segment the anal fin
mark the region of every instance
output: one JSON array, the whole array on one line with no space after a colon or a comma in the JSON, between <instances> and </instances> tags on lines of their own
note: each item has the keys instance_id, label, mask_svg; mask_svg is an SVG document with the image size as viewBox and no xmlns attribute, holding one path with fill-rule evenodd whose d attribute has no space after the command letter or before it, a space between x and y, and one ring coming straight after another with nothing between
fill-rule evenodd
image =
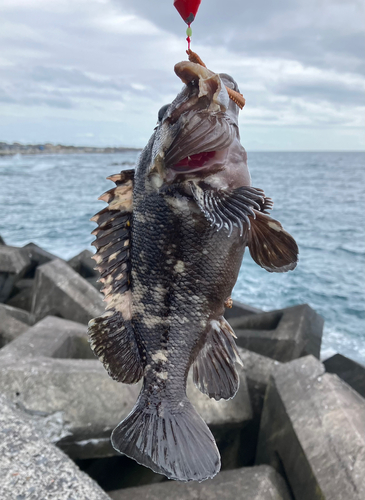
<instances>
[{"instance_id":1,"label":"anal fin","mask_svg":"<svg viewBox=\"0 0 365 500\"><path fill-rule=\"evenodd\" d=\"M234 338L234 333L231 327L223 317L220 317L218 321L214 319L211 323L211 329L203 346L193 364L193 379L195 384L201 392L216 400L233 398L237 392L239 387L239 376L235 364L237 363L242 366L242 362L238 353Z\"/></svg>"}]
</instances>

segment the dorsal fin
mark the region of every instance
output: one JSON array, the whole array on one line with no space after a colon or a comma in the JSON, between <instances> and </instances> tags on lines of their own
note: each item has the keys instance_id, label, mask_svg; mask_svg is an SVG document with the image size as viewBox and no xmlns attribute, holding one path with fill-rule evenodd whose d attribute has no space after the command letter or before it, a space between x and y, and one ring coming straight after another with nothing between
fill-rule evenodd
<instances>
[{"instance_id":1,"label":"dorsal fin","mask_svg":"<svg viewBox=\"0 0 365 500\"><path fill-rule=\"evenodd\" d=\"M105 295L106 311L103 315L90 321L89 326L89 335L91 348L103 363L110 376L116 380L126 383L135 383L141 378L143 370L136 338L131 322L131 307L132 297L130 289L131 277L130 250L132 219L134 170L127 170L107 178L115 182L116 187L103 194L99 199L109 204L91 219L99 225L92 233L97 237L93 243L97 250L93 258L96 262L96 268L100 273L100 281L103 285L102 291Z\"/></svg>"}]
</instances>

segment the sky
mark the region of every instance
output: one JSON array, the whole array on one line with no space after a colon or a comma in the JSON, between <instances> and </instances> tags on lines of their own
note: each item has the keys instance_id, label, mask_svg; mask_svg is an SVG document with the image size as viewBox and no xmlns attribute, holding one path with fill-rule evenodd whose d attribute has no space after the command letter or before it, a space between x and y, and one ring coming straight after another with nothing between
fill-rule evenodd
<instances>
[{"instance_id":1,"label":"sky","mask_svg":"<svg viewBox=\"0 0 365 500\"><path fill-rule=\"evenodd\" d=\"M173 71L174 64L186 58L185 24L173 6L172 0L0 0L0 142L44 143L49 142L75 145L143 147L152 133L160 106L172 101L183 85ZM365 150L365 144L365 25L364 0L257 0L250 2L239 0L203 0L193 26L192 49L198 53L212 71L230 73L237 81L247 103L240 113L241 141L248 151L298 151Z\"/></svg>"}]
</instances>

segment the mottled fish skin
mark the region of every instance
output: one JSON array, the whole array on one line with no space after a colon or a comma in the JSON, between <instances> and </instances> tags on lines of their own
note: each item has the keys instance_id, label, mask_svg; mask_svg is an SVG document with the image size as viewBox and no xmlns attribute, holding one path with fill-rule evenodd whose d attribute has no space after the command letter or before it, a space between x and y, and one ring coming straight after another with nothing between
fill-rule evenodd
<instances>
[{"instance_id":1,"label":"mottled fish skin","mask_svg":"<svg viewBox=\"0 0 365 500\"><path fill-rule=\"evenodd\" d=\"M180 401L185 395L187 373L198 352L204 344L207 333L224 312L224 301L230 295L237 278L246 244L245 238L240 238L236 227L230 239L225 233L214 230L197 207L193 199L185 195L177 185L172 185L166 193L160 190L157 174L150 179L146 178L143 171L144 165L139 165L135 181L133 219L132 274L132 297L133 325L144 347L144 372L146 396L150 404L166 404L170 401Z\"/></svg>"},{"instance_id":2,"label":"mottled fish skin","mask_svg":"<svg viewBox=\"0 0 365 500\"><path fill-rule=\"evenodd\" d=\"M185 62L177 64L174 70L186 84L172 104L160 109L158 126L140 157L135 171L125 171L110 178L118 185L100 198L109 204L92 219L99 224L94 231L97 251L95 259L103 281L107 312L89 323L90 345L112 377L120 382L135 383L143 376L143 386L135 406L127 418L118 425L112 434L112 443L115 449L168 478L182 481L203 480L214 477L220 470L220 456L213 436L186 396L186 379L192 364L194 382L202 392L218 400L232 398L238 390L239 380L236 364L241 363L233 337L234 333L223 317L225 304L235 285L246 245L257 263L272 273L295 269L298 251L295 241L266 211L272 207L272 201L259 189L252 188L246 153L239 140L237 104L229 100L226 86L238 92L237 84L227 75L217 75L196 64ZM191 156L202 153L207 155L201 164L190 166Z\"/></svg>"}]
</instances>

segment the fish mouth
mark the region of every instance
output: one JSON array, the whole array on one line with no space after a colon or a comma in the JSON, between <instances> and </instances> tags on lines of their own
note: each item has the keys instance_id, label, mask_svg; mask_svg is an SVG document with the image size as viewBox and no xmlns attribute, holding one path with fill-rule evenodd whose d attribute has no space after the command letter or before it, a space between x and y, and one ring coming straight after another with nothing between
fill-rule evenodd
<instances>
[{"instance_id":1,"label":"fish mouth","mask_svg":"<svg viewBox=\"0 0 365 500\"><path fill-rule=\"evenodd\" d=\"M226 83L220 75L213 72L200 64L188 61L184 61L175 65L175 72L185 85L180 93L168 108L156 132L155 142L158 146L155 151L152 171L157 170L167 181L173 181L177 176L207 172L217 171L223 168L229 147L238 135L238 107L230 99L227 88Z\"/></svg>"}]
</instances>

